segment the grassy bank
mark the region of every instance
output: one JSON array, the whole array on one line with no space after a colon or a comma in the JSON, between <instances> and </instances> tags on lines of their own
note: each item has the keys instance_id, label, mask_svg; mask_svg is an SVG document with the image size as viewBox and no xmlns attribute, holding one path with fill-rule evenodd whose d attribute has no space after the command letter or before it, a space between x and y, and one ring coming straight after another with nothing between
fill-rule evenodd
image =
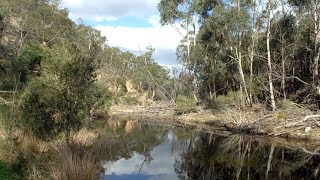
<instances>
[{"instance_id":1,"label":"grassy bank","mask_svg":"<svg viewBox=\"0 0 320 180\"><path fill-rule=\"evenodd\" d=\"M82 180L91 180L98 179L99 175L102 171L99 154L100 155L104 146L101 146L102 142L98 139L99 133L84 128L78 132L72 134L72 139L69 146L64 142L64 138L60 137L48 142L43 141L28 133L21 132L17 130L16 132L11 132L10 136L2 140L1 145L0 175L0 179L38 179L36 180L55 179ZM100 137L101 138L106 139L106 137Z\"/></svg>"},{"instance_id":2,"label":"grassy bank","mask_svg":"<svg viewBox=\"0 0 320 180\"><path fill-rule=\"evenodd\" d=\"M110 113L114 116L122 116L129 119L135 119L149 123L157 123L170 124L180 126L187 125L202 129L217 129L226 130L238 133L257 135L257 134L284 138L310 140L320 141L320 126L317 120L318 116L317 113L307 108L287 100L278 103L278 110L274 112L270 111L262 104L255 104L251 107L242 108L235 105L225 105L215 109L206 109L200 106L193 106L190 112L180 114L181 110L167 104L159 104L147 107L139 106L113 106ZM176 113L178 110L179 114Z\"/></svg>"}]
</instances>

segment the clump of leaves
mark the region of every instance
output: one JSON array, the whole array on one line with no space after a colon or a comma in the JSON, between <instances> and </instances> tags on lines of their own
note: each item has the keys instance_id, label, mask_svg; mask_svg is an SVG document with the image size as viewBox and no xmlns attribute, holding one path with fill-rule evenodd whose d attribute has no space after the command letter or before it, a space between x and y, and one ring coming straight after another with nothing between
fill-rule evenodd
<instances>
[{"instance_id":1,"label":"clump of leaves","mask_svg":"<svg viewBox=\"0 0 320 180\"><path fill-rule=\"evenodd\" d=\"M184 96L178 96L176 99L176 107L175 111L176 115L180 115L188 113L196 112L197 110L196 108L194 99Z\"/></svg>"},{"instance_id":2,"label":"clump of leaves","mask_svg":"<svg viewBox=\"0 0 320 180\"><path fill-rule=\"evenodd\" d=\"M15 173L13 169L10 166L10 165L5 162L1 160L0 161L0 179L12 180L16 179Z\"/></svg>"},{"instance_id":3,"label":"clump of leaves","mask_svg":"<svg viewBox=\"0 0 320 180\"><path fill-rule=\"evenodd\" d=\"M218 96L216 99L208 100L207 105L208 108L216 110L220 110L224 109L228 106L236 105L240 105L241 100L240 97L240 92L234 92L230 91L227 95L223 96Z\"/></svg>"},{"instance_id":4,"label":"clump of leaves","mask_svg":"<svg viewBox=\"0 0 320 180\"><path fill-rule=\"evenodd\" d=\"M97 110L104 111L102 112L107 112L109 110L113 103L114 98L115 99L112 93L104 86L100 84L97 86L98 101L96 102Z\"/></svg>"}]
</instances>

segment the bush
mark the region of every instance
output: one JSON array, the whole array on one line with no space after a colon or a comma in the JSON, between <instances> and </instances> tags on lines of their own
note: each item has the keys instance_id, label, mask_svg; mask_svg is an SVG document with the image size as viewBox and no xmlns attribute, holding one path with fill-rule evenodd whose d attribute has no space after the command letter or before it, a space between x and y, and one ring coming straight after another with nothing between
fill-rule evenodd
<instances>
[{"instance_id":1,"label":"bush","mask_svg":"<svg viewBox=\"0 0 320 180\"><path fill-rule=\"evenodd\" d=\"M187 96L178 96L176 99L176 107L175 111L176 115L180 115L188 113L195 112L197 111L196 108L194 99L186 97Z\"/></svg>"},{"instance_id":2,"label":"bush","mask_svg":"<svg viewBox=\"0 0 320 180\"><path fill-rule=\"evenodd\" d=\"M100 85L97 86L97 89L98 99L96 103L96 110L99 110L103 112L107 112L109 110L113 103L113 94L104 86L100 84Z\"/></svg>"},{"instance_id":3,"label":"bush","mask_svg":"<svg viewBox=\"0 0 320 180\"><path fill-rule=\"evenodd\" d=\"M127 105L136 105L140 104L139 100L135 97L129 96L125 96L120 98L120 103Z\"/></svg>"},{"instance_id":4,"label":"bush","mask_svg":"<svg viewBox=\"0 0 320 180\"><path fill-rule=\"evenodd\" d=\"M66 142L68 143L71 130L77 130L82 126L85 119L90 113L90 111L97 100L97 92L94 80L96 65L93 60L88 54L82 53L74 46L60 47L49 50L50 56L41 63L42 69L41 76L32 80L28 85L20 107L21 107L22 116L21 121L22 127L30 131L39 138L46 139L51 139L56 135L63 132L66 134Z\"/></svg>"},{"instance_id":5,"label":"bush","mask_svg":"<svg viewBox=\"0 0 320 180\"><path fill-rule=\"evenodd\" d=\"M284 110L288 110L292 109L296 107L295 103L287 99L282 99L284 100L279 100L277 103L278 108Z\"/></svg>"},{"instance_id":6,"label":"bush","mask_svg":"<svg viewBox=\"0 0 320 180\"><path fill-rule=\"evenodd\" d=\"M228 106L236 105L240 105L241 100L240 97L240 92L236 91L238 92L229 91L227 95L223 96L218 96L217 99L208 100L207 105L208 108L217 110L221 110Z\"/></svg>"}]
</instances>

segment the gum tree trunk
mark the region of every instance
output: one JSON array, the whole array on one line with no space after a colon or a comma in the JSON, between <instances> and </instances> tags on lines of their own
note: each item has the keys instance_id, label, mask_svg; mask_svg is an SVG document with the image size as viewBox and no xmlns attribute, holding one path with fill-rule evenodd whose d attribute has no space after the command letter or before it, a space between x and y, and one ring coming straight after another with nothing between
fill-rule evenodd
<instances>
[{"instance_id":1,"label":"gum tree trunk","mask_svg":"<svg viewBox=\"0 0 320 180\"><path fill-rule=\"evenodd\" d=\"M267 24L268 22L267 31L267 52L268 66L269 70L268 74L269 84L270 95L271 105L272 111L275 111L276 109L275 99L274 95L274 91L272 79L272 65L271 61L270 44L270 33L271 19L270 14L271 16L271 6L272 0L269 0L268 3L268 7Z\"/></svg>"}]
</instances>

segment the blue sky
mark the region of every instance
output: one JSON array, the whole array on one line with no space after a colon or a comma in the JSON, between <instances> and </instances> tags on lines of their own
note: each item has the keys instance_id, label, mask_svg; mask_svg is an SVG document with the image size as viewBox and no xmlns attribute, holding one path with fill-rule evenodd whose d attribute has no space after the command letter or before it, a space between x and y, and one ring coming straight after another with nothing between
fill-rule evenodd
<instances>
[{"instance_id":1,"label":"blue sky","mask_svg":"<svg viewBox=\"0 0 320 180\"><path fill-rule=\"evenodd\" d=\"M177 64L175 52L176 47L182 38L183 37L170 26L161 26L159 23L159 14L157 9L157 5L160 0L79 0L62 0L61 7L64 8L68 8L70 13L69 17L76 22L80 19L87 25L89 25L101 31L108 41L108 45L117 47L131 51L135 53L145 50L147 46L151 46L156 49L154 57L157 62L162 65L173 65Z\"/></svg>"}]
</instances>

